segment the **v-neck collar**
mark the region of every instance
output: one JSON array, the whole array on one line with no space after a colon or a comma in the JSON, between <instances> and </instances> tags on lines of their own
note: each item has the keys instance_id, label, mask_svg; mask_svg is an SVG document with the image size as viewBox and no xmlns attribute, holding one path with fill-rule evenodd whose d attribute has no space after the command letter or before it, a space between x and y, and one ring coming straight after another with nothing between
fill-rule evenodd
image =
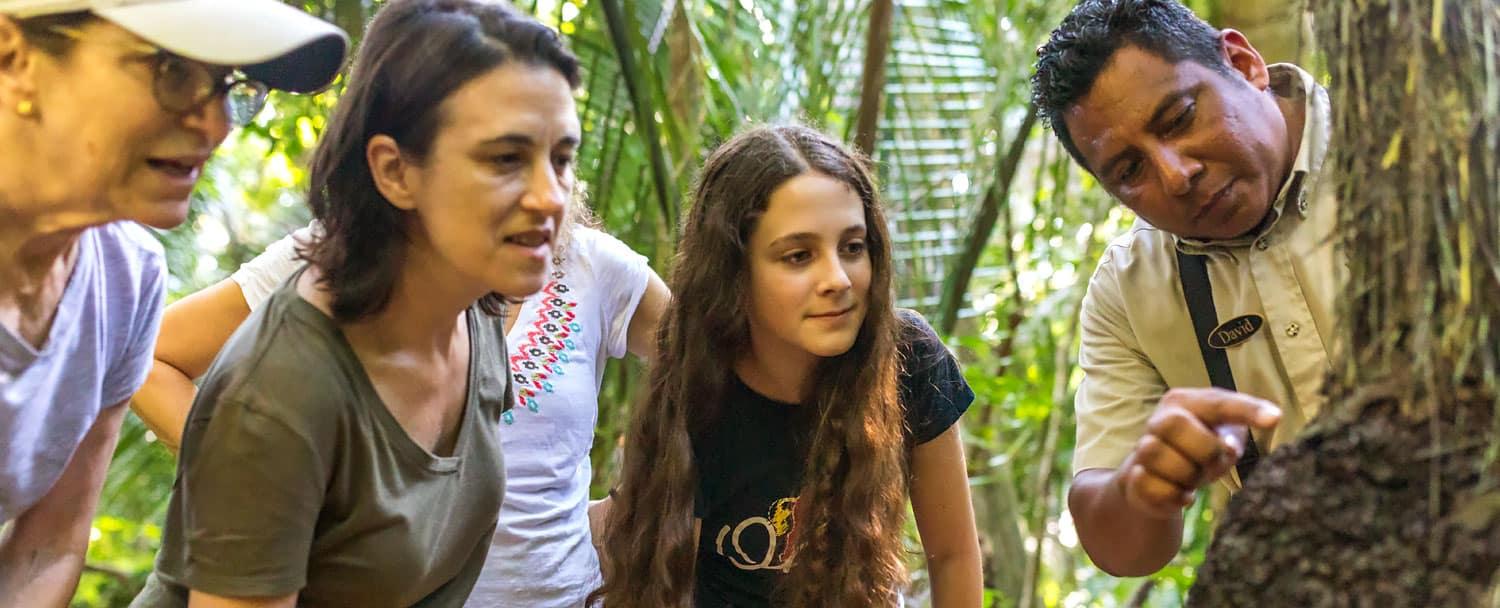
<instances>
[{"instance_id":1,"label":"v-neck collar","mask_svg":"<svg viewBox=\"0 0 1500 608\"><path fill-rule=\"evenodd\" d=\"M97 227L83 231L75 245L75 257L67 284L54 312L54 317L40 348L35 348L26 340L8 328L0 325L0 372L10 375L18 375L33 363L54 351L64 339L66 332L78 332L77 320L81 312L84 297L89 291L95 270L97 253L95 243Z\"/></svg>"}]
</instances>

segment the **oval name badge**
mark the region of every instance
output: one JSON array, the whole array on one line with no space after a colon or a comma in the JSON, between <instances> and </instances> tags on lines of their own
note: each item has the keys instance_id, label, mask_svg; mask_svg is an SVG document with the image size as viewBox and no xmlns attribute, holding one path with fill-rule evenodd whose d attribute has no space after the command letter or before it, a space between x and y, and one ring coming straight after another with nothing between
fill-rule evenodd
<instances>
[{"instance_id":1,"label":"oval name badge","mask_svg":"<svg viewBox=\"0 0 1500 608\"><path fill-rule=\"evenodd\" d=\"M1258 315L1249 314L1240 316L1225 322L1213 330L1209 337L1208 342L1211 347L1219 349L1227 349L1243 343L1259 331L1264 324L1264 318Z\"/></svg>"}]
</instances>

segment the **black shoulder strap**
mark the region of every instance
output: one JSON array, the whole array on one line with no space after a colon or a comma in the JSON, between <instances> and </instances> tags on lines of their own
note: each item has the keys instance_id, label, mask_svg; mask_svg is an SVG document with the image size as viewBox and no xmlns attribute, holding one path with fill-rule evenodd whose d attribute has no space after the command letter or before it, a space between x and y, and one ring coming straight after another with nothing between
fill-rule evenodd
<instances>
[{"instance_id":1,"label":"black shoulder strap","mask_svg":"<svg viewBox=\"0 0 1500 608\"><path fill-rule=\"evenodd\" d=\"M1213 300L1211 286L1206 266L1207 258L1202 255L1191 255L1178 251L1176 255L1179 268L1179 275L1185 299L1197 338L1197 343L1213 386L1233 391L1237 390L1225 351L1210 346L1209 337L1218 324L1218 318ZM1249 479L1259 459L1259 452L1253 436L1247 432L1245 450L1236 466L1242 483Z\"/></svg>"}]
</instances>

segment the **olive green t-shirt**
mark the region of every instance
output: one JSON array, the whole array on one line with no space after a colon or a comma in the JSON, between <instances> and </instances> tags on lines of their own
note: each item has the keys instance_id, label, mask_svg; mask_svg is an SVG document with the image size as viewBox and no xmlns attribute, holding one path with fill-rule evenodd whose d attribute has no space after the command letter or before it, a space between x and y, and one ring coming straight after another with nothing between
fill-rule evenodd
<instances>
[{"instance_id":1,"label":"olive green t-shirt","mask_svg":"<svg viewBox=\"0 0 1500 608\"><path fill-rule=\"evenodd\" d=\"M382 402L358 360L333 320L298 296L291 280L250 317L231 338L210 369L190 412L156 569L131 607L186 607L189 588L228 597L269 597L299 592L298 605L341 607L462 606L480 572L501 505L504 472L498 434L500 416L511 402L509 378L505 371L503 321L472 308L467 313L470 347L467 397L452 457L438 457L414 442Z\"/></svg>"}]
</instances>

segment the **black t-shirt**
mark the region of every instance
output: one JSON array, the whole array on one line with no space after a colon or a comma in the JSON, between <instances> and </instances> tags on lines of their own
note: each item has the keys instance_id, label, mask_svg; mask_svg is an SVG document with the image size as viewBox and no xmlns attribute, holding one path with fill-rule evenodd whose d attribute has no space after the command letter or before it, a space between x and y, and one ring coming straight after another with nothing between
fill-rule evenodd
<instances>
[{"instance_id":1,"label":"black t-shirt","mask_svg":"<svg viewBox=\"0 0 1500 608\"><path fill-rule=\"evenodd\" d=\"M705 608L769 606L774 586L784 572L795 503L800 492L805 462L815 423L812 408L775 401L752 391L736 377L731 380L716 423L693 444L699 479L695 514L702 522L696 561L696 607ZM899 392L905 415L905 434L911 447L937 438L957 421L975 398L953 357L923 318L913 311L898 311L903 326L898 349L902 358Z\"/></svg>"}]
</instances>

